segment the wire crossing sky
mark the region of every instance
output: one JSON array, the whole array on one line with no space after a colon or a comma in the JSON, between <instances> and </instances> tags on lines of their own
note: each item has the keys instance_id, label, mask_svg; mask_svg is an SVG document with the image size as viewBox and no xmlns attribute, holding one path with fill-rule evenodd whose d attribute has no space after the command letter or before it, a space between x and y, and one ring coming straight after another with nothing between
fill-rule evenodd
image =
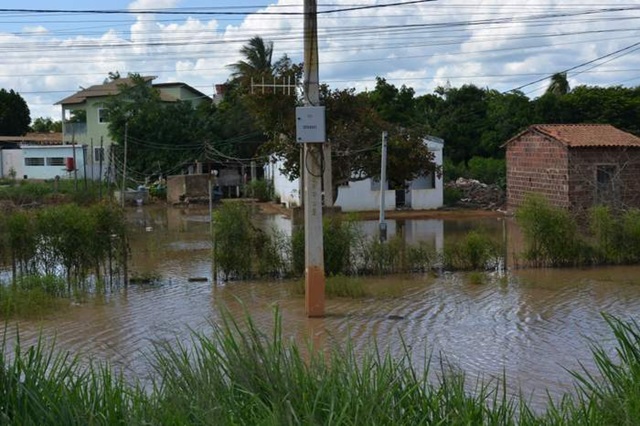
<instances>
[{"instance_id":1,"label":"wire crossing sky","mask_svg":"<svg viewBox=\"0 0 640 426\"><path fill-rule=\"evenodd\" d=\"M552 73L567 71L570 85L637 86L640 82L640 5L632 1L546 0L528 1L426 0L328 0L318 2L320 80L333 88L353 87L360 91L374 89L376 77L382 77L392 84L412 87L418 95L430 93L438 86L472 84L504 92L520 88L531 98L542 95ZM286 53L294 62L302 62L303 0L280 0L276 2L257 0L149 0L98 2L93 1L3 0L0 9L0 50L3 65L0 69L0 88L17 90L27 101L33 117L60 117L60 109L52 104L84 87L101 83L110 72L135 73L157 76L156 83L183 82L211 95L214 85L227 81L230 73L228 65L240 60L239 49L255 34L274 42L274 61Z\"/></svg>"}]
</instances>

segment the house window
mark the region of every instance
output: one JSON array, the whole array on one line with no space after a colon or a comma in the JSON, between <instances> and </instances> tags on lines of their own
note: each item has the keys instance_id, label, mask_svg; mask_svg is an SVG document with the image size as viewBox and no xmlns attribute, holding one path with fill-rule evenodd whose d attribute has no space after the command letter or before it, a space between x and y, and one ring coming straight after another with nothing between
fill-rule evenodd
<instances>
[{"instance_id":1,"label":"house window","mask_svg":"<svg viewBox=\"0 0 640 426\"><path fill-rule=\"evenodd\" d=\"M426 189L435 189L436 187L435 183L436 181L435 171L432 171L425 175L426 181Z\"/></svg>"},{"instance_id":2,"label":"house window","mask_svg":"<svg viewBox=\"0 0 640 426\"><path fill-rule=\"evenodd\" d=\"M616 189L614 184L618 170L616 165L596 165L596 201L601 204L608 204L615 200L616 195L614 190Z\"/></svg>"},{"instance_id":3,"label":"house window","mask_svg":"<svg viewBox=\"0 0 640 426\"><path fill-rule=\"evenodd\" d=\"M25 161L25 166L44 166L45 162L44 158L40 157L28 157L24 159Z\"/></svg>"},{"instance_id":4,"label":"house window","mask_svg":"<svg viewBox=\"0 0 640 426\"><path fill-rule=\"evenodd\" d=\"M107 123L109 122L108 117L108 110L104 108L100 108L99 110L98 108L98 121L101 123Z\"/></svg>"},{"instance_id":5,"label":"house window","mask_svg":"<svg viewBox=\"0 0 640 426\"><path fill-rule=\"evenodd\" d=\"M97 163L102 161L103 163L104 161L104 148L102 147L94 147L93 152L93 162Z\"/></svg>"},{"instance_id":6,"label":"house window","mask_svg":"<svg viewBox=\"0 0 640 426\"><path fill-rule=\"evenodd\" d=\"M50 157L46 159L46 162L48 166L64 166L65 164L65 158L61 157Z\"/></svg>"}]
</instances>

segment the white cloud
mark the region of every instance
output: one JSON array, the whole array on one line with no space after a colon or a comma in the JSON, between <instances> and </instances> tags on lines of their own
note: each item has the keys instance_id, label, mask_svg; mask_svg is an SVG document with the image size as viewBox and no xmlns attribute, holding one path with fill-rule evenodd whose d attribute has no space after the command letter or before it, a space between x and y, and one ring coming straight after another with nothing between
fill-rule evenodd
<instances>
[{"instance_id":1,"label":"white cloud","mask_svg":"<svg viewBox=\"0 0 640 426\"><path fill-rule=\"evenodd\" d=\"M385 77L391 84L412 86L418 94L429 93L437 86L449 82L454 86L471 83L501 90L507 90L608 54L636 42L640 37L638 9L611 13L596 12L606 6L595 0L534 0L519 2L481 1L471 6L468 1L442 0L400 7L376 8L319 15L320 79L333 87L354 87L359 90L373 89L376 76ZM78 89L102 82L109 71L132 72L158 76L157 82L183 81L209 94L214 84L224 82L230 73L227 65L240 59L239 49L255 34L274 41L274 61L286 53L296 62L303 61L302 15L269 15L274 12L302 12L300 0L279 0L246 17L230 16L140 14L134 17L119 15L94 15L85 22L65 23L63 27L41 22L36 15L32 23L23 23L21 33L0 33L0 50L3 56L3 67L0 71L0 87L22 92L34 116L59 116L59 109L52 104ZM640 53L631 51L627 54L583 73L569 73L569 83L608 85L627 81L632 85L638 85L637 71L640 67ZM129 3L129 9L194 8L196 0L138 0ZM333 0L332 9L354 6L352 0ZM572 16L550 16L587 11L596 13ZM541 85L528 87L531 96L540 95L534 90Z\"/></svg>"},{"instance_id":2,"label":"white cloud","mask_svg":"<svg viewBox=\"0 0 640 426\"><path fill-rule=\"evenodd\" d=\"M129 10L144 10L155 9L172 8L177 6L181 2L178 0L136 0L129 5Z\"/></svg>"}]
</instances>

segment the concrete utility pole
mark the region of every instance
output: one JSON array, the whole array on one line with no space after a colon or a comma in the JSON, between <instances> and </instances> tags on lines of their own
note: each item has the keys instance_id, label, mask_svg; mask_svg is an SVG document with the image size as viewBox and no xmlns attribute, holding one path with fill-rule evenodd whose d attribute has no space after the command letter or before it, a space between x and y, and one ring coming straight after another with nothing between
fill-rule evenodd
<instances>
[{"instance_id":1,"label":"concrete utility pole","mask_svg":"<svg viewBox=\"0 0 640 426\"><path fill-rule=\"evenodd\" d=\"M386 241L387 237L387 225L385 221L385 208L386 176L387 148L387 141L388 135L386 131L382 133L381 171L380 178L380 196L379 237L381 242Z\"/></svg>"},{"instance_id":2,"label":"concrete utility pole","mask_svg":"<svg viewBox=\"0 0 640 426\"><path fill-rule=\"evenodd\" d=\"M126 207L125 206L126 181L127 167L127 149L128 127L128 118L125 122L124 143L124 153L123 166L122 181L121 204L122 208Z\"/></svg>"},{"instance_id":3,"label":"concrete utility pole","mask_svg":"<svg viewBox=\"0 0 640 426\"><path fill-rule=\"evenodd\" d=\"M304 161L303 165L304 187L305 251L305 309L308 317L324 317L325 299L325 280L323 250L322 195L322 172L323 143L315 143L324 141L313 141L313 143L304 142ZM317 30L317 0L304 0L304 106L309 107L319 107L319 80Z\"/></svg>"}]
</instances>

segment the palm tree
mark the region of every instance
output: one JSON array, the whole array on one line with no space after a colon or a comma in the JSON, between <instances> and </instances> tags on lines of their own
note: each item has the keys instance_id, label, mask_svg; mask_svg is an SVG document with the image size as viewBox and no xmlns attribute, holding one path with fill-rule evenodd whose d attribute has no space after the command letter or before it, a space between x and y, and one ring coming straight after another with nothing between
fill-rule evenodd
<instances>
[{"instance_id":1,"label":"palm tree","mask_svg":"<svg viewBox=\"0 0 640 426\"><path fill-rule=\"evenodd\" d=\"M560 96L569 93L570 89L568 81L566 72L562 72L560 73L556 73L552 75L550 83L545 93L548 94L548 93Z\"/></svg>"},{"instance_id":2,"label":"palm tree","mask_svg":"<svg viewBox=\"0 0 640 426\"><path fill-rule=\"evenodd\" d=\"M242 84L247 84L251 78L263 77L272 75L273 67L272 61L273 47L273 42L266 42L259 36L254 36L240 49L240 53L244 56L244 59L227 66L232 69L231 79Z\"/></svg>"}]
</instances>

